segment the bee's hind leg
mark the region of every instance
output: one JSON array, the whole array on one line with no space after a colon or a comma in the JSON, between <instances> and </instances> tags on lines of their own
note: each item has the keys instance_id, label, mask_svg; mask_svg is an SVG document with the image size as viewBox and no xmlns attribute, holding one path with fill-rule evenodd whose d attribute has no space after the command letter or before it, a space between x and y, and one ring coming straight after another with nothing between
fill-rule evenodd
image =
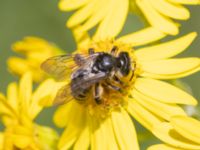
<instances>
[{"instance_id":1,"label":"bee's hind leg","mask_svg":"<svg viewBox=\"0 0 200 150\"><path fill-rule=\"evenodd\" d=\"M94 99L97 104L101 104L102 102L103 101L101 95L102 97L103 89L99 83L96 83L94 86Z\"/></svg>"}]
</instances>

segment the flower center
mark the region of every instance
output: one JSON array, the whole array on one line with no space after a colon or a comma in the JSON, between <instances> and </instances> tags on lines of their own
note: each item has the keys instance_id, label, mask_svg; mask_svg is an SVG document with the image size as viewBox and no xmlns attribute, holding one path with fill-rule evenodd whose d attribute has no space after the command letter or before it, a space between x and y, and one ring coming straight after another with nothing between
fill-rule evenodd
<instances>
[{"instance_id":1,"label":"flower center","mask_svg":"<svg viewBox=\"0 0 200 150\"><path fill-rule=\"evenodd\" d=\"M73 86L77 85L79 81L83 83L82 84L80 90L74 92L74 97L78 100L85 99L83 103L88 109L90 113L96 115L98 111L101 115L109 112L115 109L119 109L122 106L126 105L129 91L133 84L136 78L137 74L137 67L133 49L128 45L121 43L109 40L105 41L97 42L93 43L88 47L84 49L78 50L78 54L87 55L84 63L86 65L82 67L72 74L72 80L71 84L72 88L72 94L73 92ZM80 78L80 72L83 73ZM79 78L75 77L79 76Z\"/></svg>"}]
</instances>

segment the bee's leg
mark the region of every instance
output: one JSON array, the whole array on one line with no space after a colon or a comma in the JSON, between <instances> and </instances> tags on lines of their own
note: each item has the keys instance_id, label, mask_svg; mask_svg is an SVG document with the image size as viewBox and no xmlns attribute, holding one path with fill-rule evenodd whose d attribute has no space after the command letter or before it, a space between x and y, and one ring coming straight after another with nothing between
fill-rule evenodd
<instances>
[{"instance_id":1,"label":"bee's leg","mask_svg":"<svg viewBox=\"0 0 200 150\"><path fill-rule=\"evenodd\" d=\"M98 83L97 82L94 86L94 99L97 104L101 104L102 102L102 98L101 97L103 90L100 84Z\"/></svg>"},{"instance_id":2,"label":"bee's leg","mask_svg":"<svg viewBox=\"0 0 200 150\"><path fill-rule=\"evenodd\" d=\"M121 85L125 85L124 84L115 74L113 77L113 79L114 81Z\"/></svg>"},{"instance_id":3,"label":"bee's leg","mask_svg":"<svg viewBox=\"0 0 200 150\"><path fill-rule=\"evenodd\" d=\"M132 70L132 74L129 80L130 82L132 80L135 74L136 63L135 65L134 63L134 68L132 68L131 72Z\"/></svg>"},{"instance_id":4,"label":"bee's leg","mask_svg":"<svg viewBox=\"0 0 200 150\"><path fill-rule=\"evenodd\" d=\"M108 88L109 86L109 88L114 90L117 91L122 92L122 89L121 88L114 85L108 82L105 83Z\"/></svg>"},{"instance_id":5,"label":"bee's leg","mask_svg":"<svg viewBox=\"0 0 200 150\"><path fill-rule=\"evenodd\" d=\"M117 46L113 46L113 48L112 48L110 53L113 55L115 55L118 49L118 47Z\"/></svg>"},{"instance_id":6,"label":"bee's leg","mask_svg":"<svg viewBox=\"0 0 200 150\"><path fill-rule=\"evenodd\" d=\"M74 60L77 65L80 66L84 64L86 60L85 61L84 57L79 54L77 54L74 56Z\"/></svg>"},{"instance_id":7,"label":"bee's leg","mask_svg":"<svg viewBox=\"0 0 200 150\"><path fill-rule=\"evenodd\" d=\"M110 83L112 82L123 86L124 84L125 83L121 81L117 75L113 75L113 77L111 77L106 81Z\"/></svg>"},{"instance_id":8,"label":"bee's leg","mask_svg":"<svg viewBox=\"0 0 200 150\"><path fill-rule=\"evenodd\" d=\"M133 81L132 80L134 76L135 71L136 70L132 69L132 73L130 78L129 81Z\"/></svg>"},{"instance_id":9,"label":"bee's leg","mask_svg":"<svg viewBox=\"0 0 200 150\"><path fill-rule=\"evenodd\" d=\"M89 55L91 55L95 53L94 48L89 48L88 51Z\"/></svg>"}]
</instances>

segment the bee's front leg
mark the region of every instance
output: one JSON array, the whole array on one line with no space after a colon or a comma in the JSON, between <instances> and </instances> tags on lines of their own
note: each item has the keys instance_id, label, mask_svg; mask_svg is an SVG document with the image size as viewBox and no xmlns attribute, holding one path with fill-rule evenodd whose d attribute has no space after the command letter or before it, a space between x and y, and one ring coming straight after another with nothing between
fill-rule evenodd
<instances>
[{"instance_id":1,"label":"bee's front leg","mask_svg":"<svg viewBox=\"0 0 200 150\"><path fill-rule=\"evenodd\" d=\"M121 85L124 85L124 83L120 80L118 76L114 75L113 78L114 82L116 82Z\"/></svg>"},{"instance_id":2,"label":"bee's front leg","mask_svg":"<svg viewBox=\"0 0 200 150\"><path fill-rule=\"evenodd\" d=\"M131 73L132 73L130 78L129 81L133 81L132 80L135 75L136 64L135 62L134 67L131 68Z\"/></svg>"}]
</instances>

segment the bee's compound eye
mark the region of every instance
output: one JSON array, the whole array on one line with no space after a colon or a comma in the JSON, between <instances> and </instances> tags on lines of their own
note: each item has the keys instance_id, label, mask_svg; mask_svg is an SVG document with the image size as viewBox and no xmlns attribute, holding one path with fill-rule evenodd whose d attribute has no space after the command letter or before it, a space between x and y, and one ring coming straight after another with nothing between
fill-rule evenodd
<instances>
[{"instance_id":1,"label":"bee's compound eye","mask_svg":"<svg viewBox=\"0 0 200 150\"><path fill-rule=\"evenodd\" d=\"M127 52L121 52L118 57L117 62L118 60L118 64L117 64L120 69L121 73L125 76L129 74L130 69L131 65L130 67L131 63L130 65L130 60L129 56Z\"/></svg>"}]
</instances>

